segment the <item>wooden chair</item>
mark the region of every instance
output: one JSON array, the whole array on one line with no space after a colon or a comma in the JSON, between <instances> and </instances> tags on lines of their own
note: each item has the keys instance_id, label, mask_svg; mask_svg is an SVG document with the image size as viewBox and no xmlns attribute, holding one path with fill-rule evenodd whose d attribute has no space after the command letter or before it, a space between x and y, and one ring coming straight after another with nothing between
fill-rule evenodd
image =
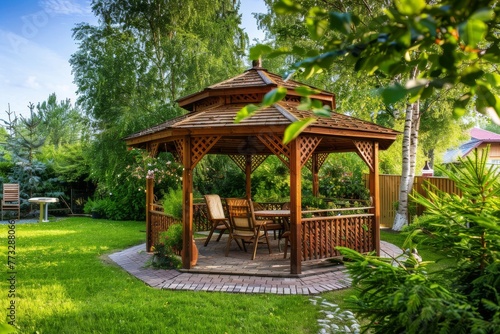
<instances>
[{"instance_id":1,"label":"wooden chair","mask_svg":"<svg viewBox=\"0 0 500 334\"><path fill-rule=\"evenodd\" d=\"M253 243L252 261L255 259L257 247L260 240L263 240L268 246L269 253L271 254L271 249L267 234L266 225L265 221L256 222L253 212L253 206L252 202L245 199L235 198L227 198L226 203L228 210L230 221L230 231L225 253L226 258L228 255L230 246L232 240L241 240L245 251L246 251L245 243Z\"/></svg>"},{"instance_id":2,"label":"wooden chair","mask_svg":"<svg viewBox=\"0 0 500 334\"><path fill-rule=\"evenodd\" d=\"M216 194L209 194L204 196L206 202L209 219L212 225L208 236L204 244L205 248L206 247L212 236L215 230L219 231L219 235L216 241L218 242L223 234L229 227L229 219L225 215L224 210L220 196Z\"/></svg>"},{"instance_id":3,"label":"wooden chair","mask_svg":"<svg viewBox=\"0 0 500 334\"><path fill-rule=\"evenodd\" d=\"M281 234L283 233L283 224L281 224L279 216L275 219L265 219L266 225L266 230L269 231L273 231L274 240L278 239L277 238L277 231L278 233L278 238L281 238ZM264 207L258 203L253 203L254 209L255 211L264 210ZM263 221L265 220L257 219L257 222Z\"/></svg>"},{"instance_id":4,"label":"wooden chair","mask_svg":"<svg viewBox=\"0 0 500 334\"><path fill-rule=\"evenodd\" d=\"M278 242L278 247L281 252L281 240L283 239L285 243L284 253L284 257L286 260L288 247L290 245L291 248L290 239L290 223L288 218L284 218L283 221L284 227L284 231L280 236ZM290 202L286 202L282 205L281 209L286 210L290 210Z\"/></svg>"},{"instance_id":5,"label":"wooden chair","mask_svg":"<svg viewBox=\"0 0 500 334\"><path fill-rule=\"evenodd\" d=\"M4 215L4 211L17 211L17 219L20 220L20 196L19 185L18 183L12 184L7 183L3 185L3 196L1 204L1 219L3 220Z\"/></svg>"}]
</instances>

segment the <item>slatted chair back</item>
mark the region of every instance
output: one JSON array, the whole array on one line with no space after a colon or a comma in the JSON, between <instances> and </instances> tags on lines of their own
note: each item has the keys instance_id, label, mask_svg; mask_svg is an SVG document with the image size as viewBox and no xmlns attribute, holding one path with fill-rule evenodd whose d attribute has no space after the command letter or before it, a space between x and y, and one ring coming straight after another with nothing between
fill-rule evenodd
<instances>
[{"instance_id":1,"label":"slatted chair back","mask_svg":"<svg viewBox=\"0 0 500 334\"><path fill-rule=\"evenodd\" d=\"M225 215L224 210L220 196L216 194L209 194L204 196L206 202L209 218L211 220L226 219Z\"/></svg>"},{"instance_id":2,"label":"slatted chair back","mask_svg":"<svg viewBox=\"0 0 500 334\"><path fill-rule=\"evenodd\" d=\"M253 225L252 218L249 206L248 200L240 198L226 198L226 204L231 224L233 230L253 230Z\"/></svg>"},{"instance_id":3,"label":"slatted chair back","mask_svg":"<svg viewBox=\"0 0 500 334\"><path fill-rule=\"evenodd\" d=\"M3 185L3 196L1 204L1 212L2 221L4 216L4 211L17 211L17 216L20 220L20 198L19 183L7 183Z\"/></svg>"},{"instance_id":4,"label":"slatted chair back","mask_svg":"<svg viewBox=\"0 0 500 334\"><path fill-rule=\"evenodd\" d=\"M247 200L233 199L226 199L229 215L232 222L233 232L237 234L241 231L249 231L254 235L254 222L248 201Z\"/></svg>"},{"instance_id":5,"label":"slatted chair back","mask_svg":"<svg viewBox=\"0 0 500 334\"><path fill-rule=\"evenodd\" d=\"M265 225L259 225L255 224L255 218L253 212L252 202L245 199L237 198L226 198L226 204L230 219L231 228L226 250L226 256L227 256L232 239L238 240L239 239L243 241L243 247L246 242L253 242L253 249L252 260L255 259L257 247L260 238L264 240L268 247L269 253L271 253L271 249L265 228Z\"/></svg>"},{"instance_id":6,"label":"slatted chair back","mask_svg":"<svg viewBox=\"0 0 500 334\"><path fill-rule=\"evenodd\" d=\"M212 236L216 229L220 232L217 241L219 241L224 233L229 227L229 221L226 217L220 196L216 194L208 194L204 196L207 207L207 210L211 226L209 234L206 239L204 245L206 247Z\"/></svg>"}]
</instances>

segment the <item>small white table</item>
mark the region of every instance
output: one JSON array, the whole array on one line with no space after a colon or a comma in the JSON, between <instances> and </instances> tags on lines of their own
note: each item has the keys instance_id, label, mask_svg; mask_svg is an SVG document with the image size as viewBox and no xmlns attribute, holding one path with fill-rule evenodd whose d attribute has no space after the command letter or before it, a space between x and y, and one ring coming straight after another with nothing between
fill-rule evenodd
<instances>
[{"instance_id":1,"label":"small white table","mask_svg":"<svg viewBox=\"0 0 500 334\"><path fill-rule=\"evenodd\" d=\"M55 203L59 202L59 198L47 197L37 197L35 198L30 198L28 201L32 203L39 203L40 205L40 213L39 222L48 222L48 207L49 203Z\"/></svg>"}]
</instances>

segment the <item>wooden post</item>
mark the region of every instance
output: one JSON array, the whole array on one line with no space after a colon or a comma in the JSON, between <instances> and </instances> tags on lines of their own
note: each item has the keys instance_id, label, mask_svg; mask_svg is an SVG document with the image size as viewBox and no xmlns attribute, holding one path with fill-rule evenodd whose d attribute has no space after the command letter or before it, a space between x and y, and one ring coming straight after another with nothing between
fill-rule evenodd
<instances>
[{"instance_id":1,"label":"wooden post","mask_svg":"<svg viewBox=\"0 0 500 334\"><path fill-rule=\"evenodd\" d=\"M291 230L290 239L291 244L290 271L291 274L301 274L302 248L301 221L301 161L300 157L301 155L299 142L300 137L293 140L290 144L290 211L291 215L290 220L290 232Z\"/></svg>"},{"instance_id":2,"label":"wooden post","mask_svg":"<svg viewBox=\"0 0 500 334\"><path fill-rule=\"evenodd\" d=\"M152 235L151 222L150 210L152 209L152 205L154 200L154 179L150 178L147 178L146 181L146 252L150 252L153 245Z\"/></svg>"},{"instance_id":3,"label":"wooden post","mask_svg":"<svg viewBox=\"0 0 500 334\"><path fill-rule=\"evenodd\" d=\"M252 160L252 156L250 155L245 155L245 165L246 185L246 198L251 198L251 176Z\"/></svg>"},{"instance_id":4,"label":"wooden post","mask_svg":"<svg viewBox=\"0 0 500 334\"><path fill-rule=\"evenodd\" d=\"M373 170L370 170L370 177L369 179L370 191L373 201L373 207L374 219L375 225L373 229L373 239L377 256L380 256L380 198L379 175L379 171L378 146L379 146L378 142L374 142L372 156L373 154Z\"/></svg>"},{"instance_id":5,"label":"wooden post","mask_svg":"<svg viewBox=\"0 0 500 334\"><path fill-rule=\"evenodd\" d=\"M318 154L313 154L312 157L312 169L311 167L312 175L312 192L314 197L318 197L319 195L319 175L318 177L319 171Z\"/></svg>"},{"instance_id":6,"label":"wooden post","mask_svg":"<svg viewBox=\"0 0 500 334\"><path fill-rule=\"evenodd\" d=\"M193 255L193 247L192 243L193 231L192 224L193 226L193 193L192 195L193 183L192 163L191 154L191 138L187 135L184 139L183 152L183 163L184 167L183 174L183 193L182 197L183 201L183 240L182 263L184 269L191 269L191 259Z\"/></svg>"}]
</instances>

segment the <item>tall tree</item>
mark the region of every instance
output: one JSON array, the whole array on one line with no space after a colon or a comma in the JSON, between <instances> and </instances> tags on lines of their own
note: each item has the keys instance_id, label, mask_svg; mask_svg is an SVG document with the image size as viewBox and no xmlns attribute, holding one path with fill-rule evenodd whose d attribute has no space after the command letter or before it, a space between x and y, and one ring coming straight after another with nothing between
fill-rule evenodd
<instances>
[{"instance_id":1,"label":"tall tree","mask_svg":"<svg viewBox=\"0 0 500 334\"><path fill-rule=\"evenodd\" d=\"M11 155L14 167L12 173L8 176L10 182L19 182L21 186L21 191L32 197L40 188L41 180L41 175L46 171L46 165L36 159L36 155L44 144L46 139L40 131L38 130L42 121L38 114L34 111L35 107L34 103L29 103L28 107L30 111L29 117L21 116L17 117L15 113L9 109L8 114L8 119L3 121L6 125L9 132L9 137L7 140L7 148Z\"/></svg>"},{"instance_id":2,"label":"tall tree","mask_svg":"<svg viewBox=\"0 0 500 334\"><path fill-rule=\"evenodd\" d=\"M78 109L72 106L69 99L58 101L55 93L49 95L48 99L46 101L37 104L37 109L41 122L39 130L45 133L46 140L46 144L52 145L57 148L62 145L75 143L81 140L84 132L83 120Z\"/></svg>"},{"instance_id":3,"label":"tall tree","mask_svg":"<svg viewBox=\"0 0 500 334\"><path fill-rule=\"evenodd\" d=\"M373 15L362 16L346 4L352 5L356 2L343 1L338 3L344 10L332 10L328 1L309 9L304 21L310 38L316 45L312 48L273 49L262 44L252 48L252 59L264 55L292 55L302 59L292 65L292 70L301 70L310 77L335 66L336 61L348 60L356 71L391 79L391 84L379 90L386 105L390 106L403 100L407 102L405 125L403 176L400 194L401 207L395 222L395 230L406 224L405 201L410 190L415 169L415 158L420 120L420 99L426 99L444 87L455 86L462 90L462 95L455 98L454 115L463 115L469 104L475 106L478 111L489 115L494 119L500 119L500 98L496 95L500 81L500 77L495 69L500 59L498 55L498 8L493 1L450 0L427 6L424 0L401 0L387 6L383 11L370 13ZM276 0L273 8L279 13L303 14L303 1ZM255 108L241 110L242 114L254 112ZM292 139L299 132L290 133L286 138ZM304 120L302 126L306 126L311 120ZM319 114L329 110L317 109ZM276 95L283 93L277 88Z\"/></svg>"},{"instance_id":4,"label":"tall tree","mask_svg":"<svg viewBox=\"0 0 500 334\"><path fill-rule=\"evenodd\" d=\"M79 50L70 58L79 94L78 102L87 116L95 134L89 154L92 178L104 188L115 188L119 186L116 181L127 165L135 161L126 154L125 143L120 139L127 135L182 114L175 102L180 97L197 91L210 84L241 72L243 68L242 56L248 39L240 26L239 1L227 0L190 0L181 2L172 0L95 0L92 4L92 10L99 20L99 25L80 24L74 30L74 37L79 43Z\"/></svg>"}]
</instances>

